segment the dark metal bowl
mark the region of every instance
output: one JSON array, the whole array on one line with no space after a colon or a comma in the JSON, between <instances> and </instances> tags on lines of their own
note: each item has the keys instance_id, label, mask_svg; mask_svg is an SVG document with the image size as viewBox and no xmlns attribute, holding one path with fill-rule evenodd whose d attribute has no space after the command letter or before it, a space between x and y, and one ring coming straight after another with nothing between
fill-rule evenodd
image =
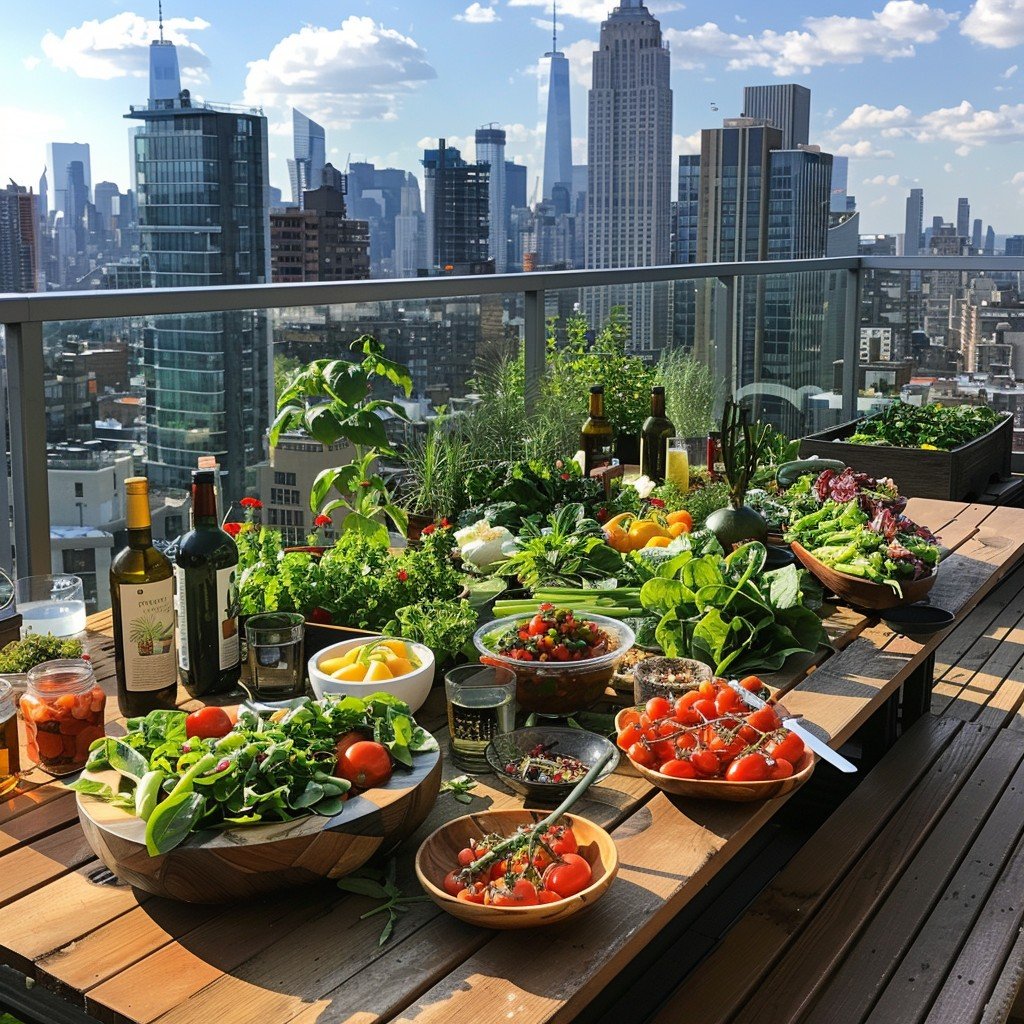
<instances>
[{"instance_id":1,"label":"dark metal bowl","mask_svg":"<svg viewBox=\"0 0 1024 1024\"><path fill-rule=\"evenodd\" d=\"M619 761L619 753L614 744L606 738L582 729L547 727L541 725L517 730L494 738L486 749L486 757L498 778L514 791L522 794L529 799L547 802L559 802L573 789L576 783L548 783L528 781L510 776L505 770L506 764L527 754L539 744L557 744L551 752L576 758L589 767L596 763L607 750L612 750L613 756L596 781L601 781L614 771Z\"/></svg>"},{"instance_id":2,"label":"dark metal bowl","mask_svg":"<svg viewBox=\"0 0 1024 1024\"><path fill-rule=\"evenodd\" d=\"M915 604L887 610L881 617L887 627L913 641L923 643L936 634L945 631L955 623L955 615L947 610L926 604Z\"/></svg>"}]
</instances>

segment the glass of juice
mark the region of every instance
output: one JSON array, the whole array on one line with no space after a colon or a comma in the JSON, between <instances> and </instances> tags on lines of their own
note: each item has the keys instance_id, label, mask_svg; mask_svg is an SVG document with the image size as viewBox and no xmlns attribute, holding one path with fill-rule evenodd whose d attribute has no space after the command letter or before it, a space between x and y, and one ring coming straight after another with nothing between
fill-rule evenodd
<instances>
[{"instance_id":1,"label":"glass of juice","mask_svg":"<svg viewBox=\"0 0 1024 1024\"><path fill-rule=\"evenodd\" d=\"M82 579L74 574L29 576L16 581L16 610L22 615L21 638L33 634L51 634L56 637L70 636L83 632L86 627L86 610Z\"/></svg>"},{"instance_id":2,"label":"glass of juice","mask_svg":"<svg viewBox=\"0 0 1024 1024\"><path fill-rule=\"evenodd\" d=\"M305 688L305 668L303 657L304 619L300 613L274 612L250 616L246 622L245 629L248 651L248 664L253 697L265 700L279 700L302 696Z\"/></svg>"},{"instance_id":3,"label":"glass of juice","mask_svg":"<svg viewBox=\"0 0 1024 1024\"><path fill-rule=\"evenodd\" d=\"M680 437L672 437L667 440L666 473L666 480L673 483L684 493L689 490L689 461L687 449L687 439Z\"/></svg>"},{"instance_id":4,"label":"glass of juice","mask_svg":"<svg viewBox=\"0 0 1024 1024\"><path fill-rule=\"evenodd\" d=\"M451 757L457 766L470 773L485 773L491 771L484 752L494 736L510 732L514 729L516 680L515 673L506 667L472 664L456 667L445 674L445 681Z\"/></svg>"}]
</instances>

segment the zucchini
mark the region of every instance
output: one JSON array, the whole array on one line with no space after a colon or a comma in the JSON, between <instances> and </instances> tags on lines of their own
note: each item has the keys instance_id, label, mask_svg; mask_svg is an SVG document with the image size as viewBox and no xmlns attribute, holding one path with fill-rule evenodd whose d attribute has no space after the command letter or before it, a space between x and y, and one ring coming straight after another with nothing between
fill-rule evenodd
<instances>
[{"instance_id":1,"label":"zucchini","mask_svg":"<svg viewBox=\"0 0 1024 1024\"><path fill-rule=\"evenodd\" d=\"M783 488L791 487L801 476L807 474L819 475L823 471L830 469L840 474L846 467L845 462L828 459L815 458L787 462L778 466L776 474L776 483Z\"/></svg>"}]
</instances>

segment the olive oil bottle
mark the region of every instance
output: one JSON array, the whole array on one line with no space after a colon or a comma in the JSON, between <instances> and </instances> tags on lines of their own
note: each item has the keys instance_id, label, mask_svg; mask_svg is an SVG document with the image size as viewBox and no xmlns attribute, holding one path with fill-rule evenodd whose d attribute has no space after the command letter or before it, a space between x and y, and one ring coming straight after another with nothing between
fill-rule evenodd
<instances>
[{"instance_id":1,"label":"olive oil bottle","mask_svg":"<svg viewBox=\"0 0 1024 1024\"><path fill-rule=\"evenodd\" d=\"M611 424L605 415L603 386L594 386L590 388L589 405L589 414L581 429L581 445L584 455L584 475L589 477L592 470L611 465L613 454L613 433Z\"/></svg>"},{"instance_id":2,"label":"olive oil bottle","mask_svg":"<svg viewBox=\"0 0 1024 1024\"><path fill-rule=\"evenodd\" d=\"M675 435L675 427L667 417L665 407L665 389L661 386L653 386L651 393L651 413L641 427L640 451L641 473L658 484L664 483L666 472L667 441Z\"/></svg>"},{"instance_id":3,"label":"olive oil bottle","mask_svg":"<svg viewBox=\"0 0 1024 1024\"><path fill-rule=\"evenodd\" d=\"M174 588L173 571L169 560L153 546L147 478L135 476L125 481L128 544L113 559L110 570L110 586L115 647L114 651L119 709L127 717L143 716L156 708L174 708L177 683L174 649Z\"/></svg>"}]
</instances>

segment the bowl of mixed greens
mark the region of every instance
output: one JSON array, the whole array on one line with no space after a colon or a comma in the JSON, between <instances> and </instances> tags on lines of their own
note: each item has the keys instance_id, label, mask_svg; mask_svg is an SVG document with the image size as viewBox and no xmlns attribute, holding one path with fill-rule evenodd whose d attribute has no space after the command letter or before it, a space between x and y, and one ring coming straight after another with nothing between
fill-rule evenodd
<instances>
[{"instance_id":1,"label":"bowl of mixed greens","mask_svg":"<svg viewBox=\"0 0 1024 1024\"><path fill-rule=\"evenodd\" d=\"M405 703L385 693L366 698L298 699L279 709L241 706L234 721L222 708L208 707L192 715L164 709L128 721L124 737L105 736L93 743L85 772L71 787L77 794L79 816L89 843L100 858L120 879L152 893L189 902L207 903L246 898L275 889L345 875L363 865L374 853L391 848L420 825L436 799L440 783L440 752L434 737L415 722Z\"/></svg>"}]
</instances>

